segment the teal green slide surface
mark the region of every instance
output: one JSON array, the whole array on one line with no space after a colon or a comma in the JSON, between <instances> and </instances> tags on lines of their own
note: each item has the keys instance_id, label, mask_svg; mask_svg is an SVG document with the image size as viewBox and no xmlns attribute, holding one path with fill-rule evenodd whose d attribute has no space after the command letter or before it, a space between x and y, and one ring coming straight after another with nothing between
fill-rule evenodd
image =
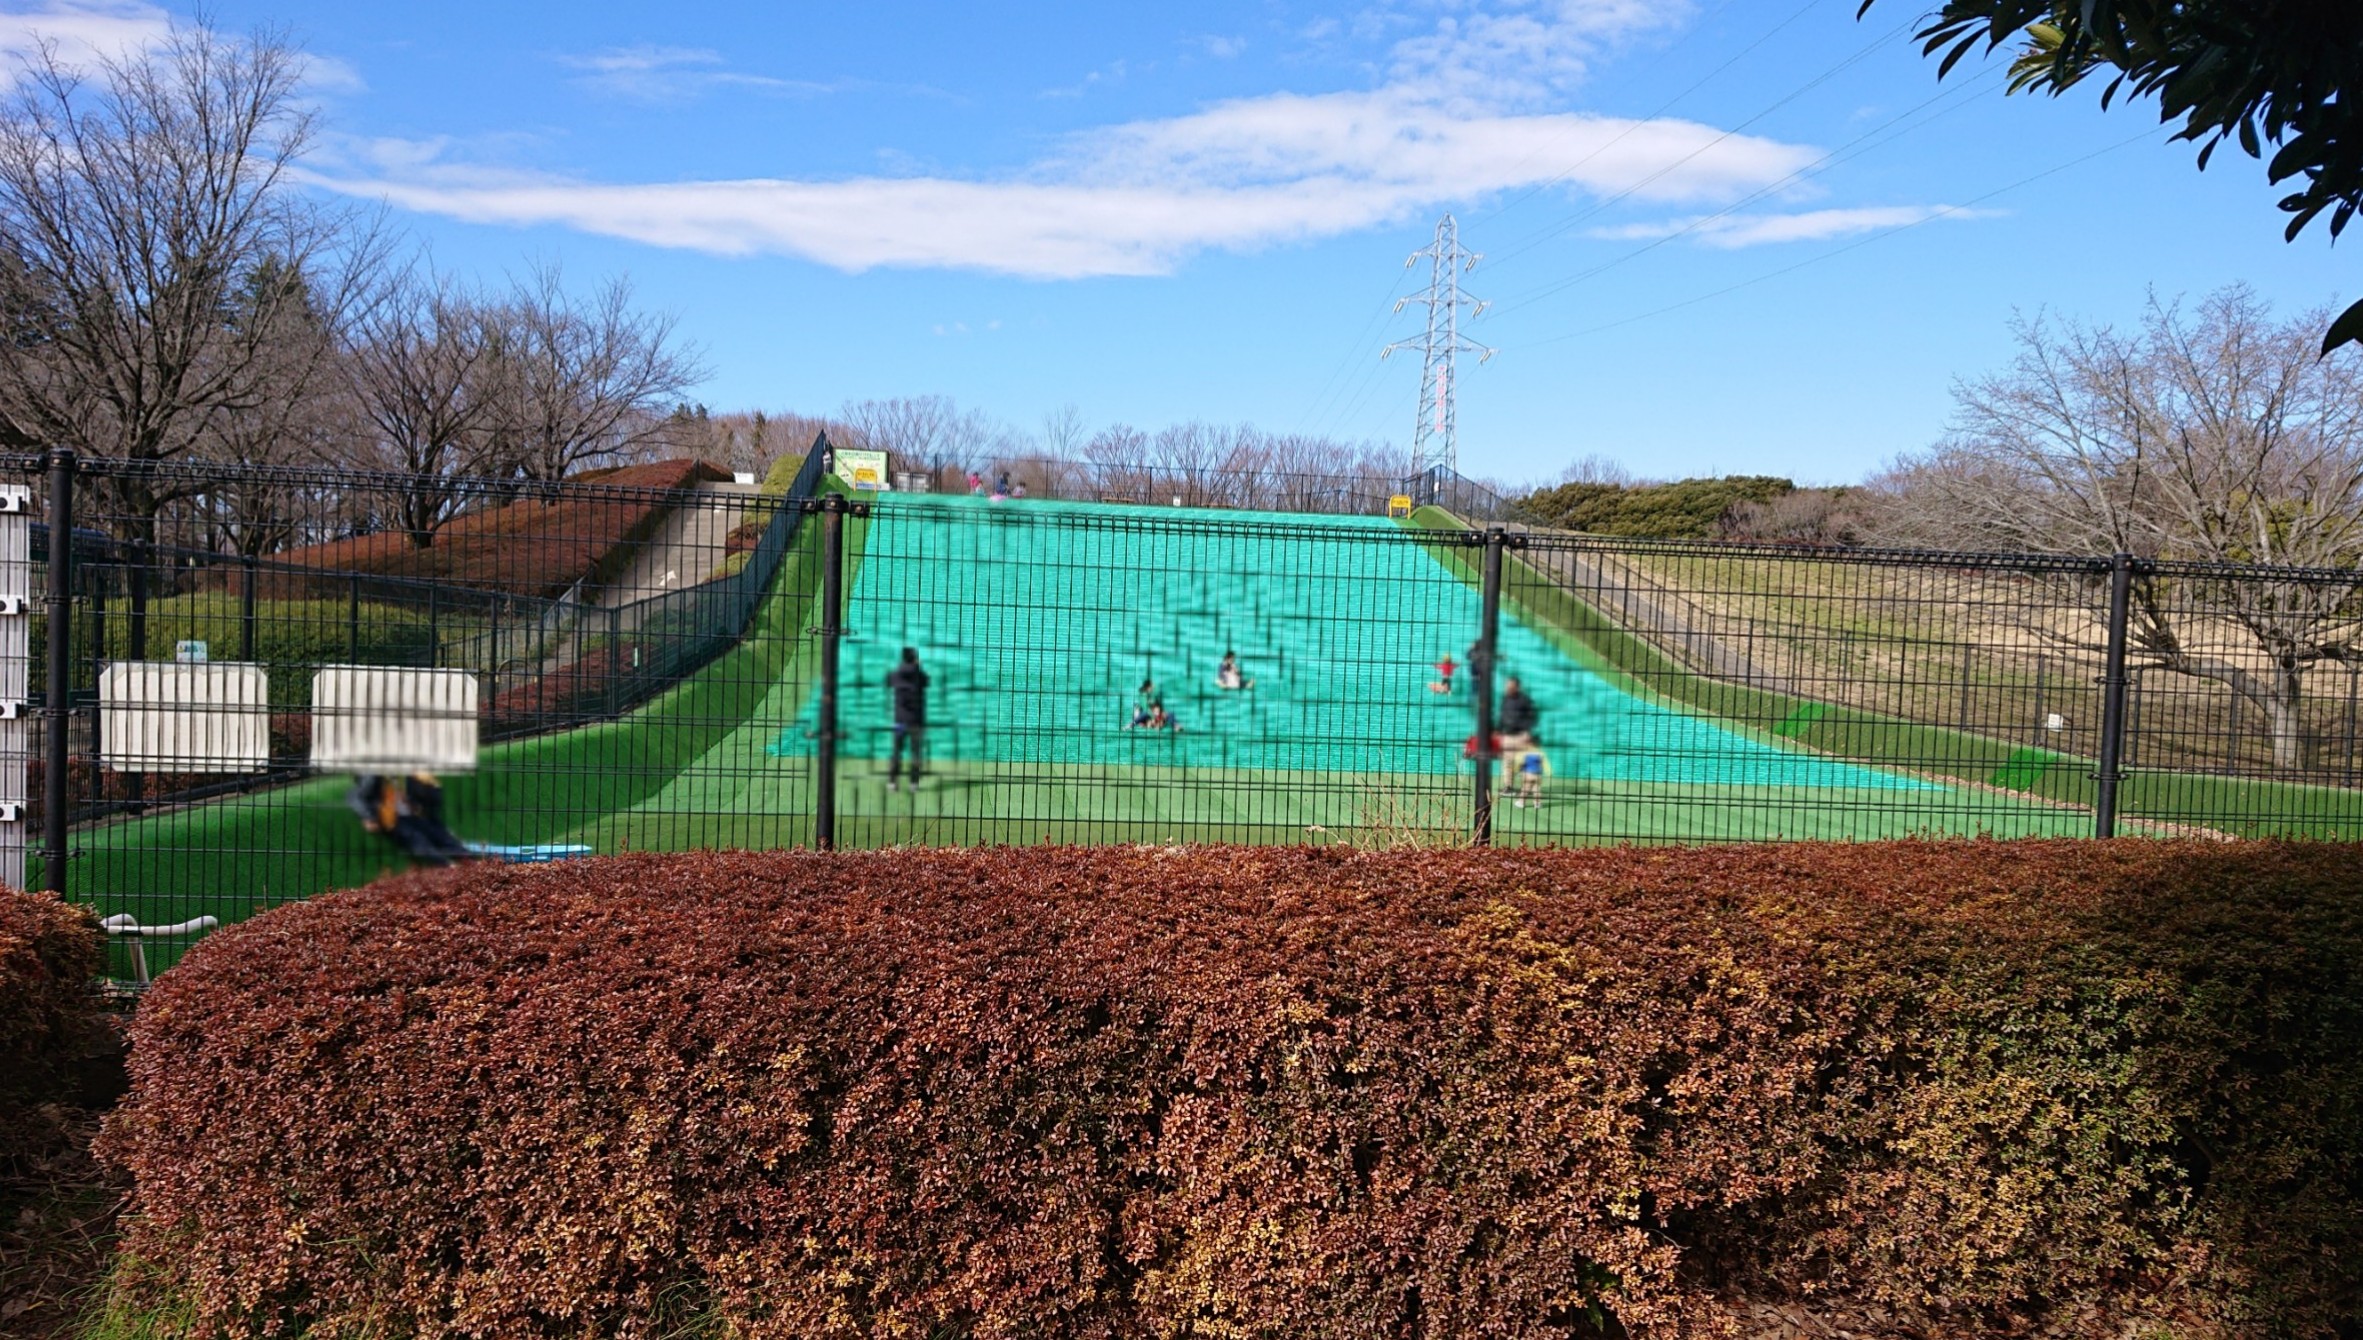
<instances>
[{"instance_id":1,"label":"teal green slide surface","mask_svg":"<svg viewBox=\"0 0 2363 1340\"><path fill-rule=\"evenodd\" d=\"M848 601L841 715L850 757L882 758L892 739L886 677L906 645L917 650L931 680L927 747L937 761L1435 775L1458 773L1474 722L1465 669L1440 693L1436 660L1465 661L1480 618L1480 596L1386 518L1227 513L1240 526L1171 528L1171 511L948 497L881 503ZM1597 781L1884 791L1932 789L1928 782L1762 741L1620 689L1505 612L1500 631L1501 674L1518 677L1541 711L1539 735L1557 775ZM1128 730L1142 681L1154 681L1179 731ZM801 718L770 744L774 755L798 758L811 752L816 706L808 702ZM1215 670L1225 650L1237 651L1252 688L1218 689Z\"/></svg>"}]
</instances>

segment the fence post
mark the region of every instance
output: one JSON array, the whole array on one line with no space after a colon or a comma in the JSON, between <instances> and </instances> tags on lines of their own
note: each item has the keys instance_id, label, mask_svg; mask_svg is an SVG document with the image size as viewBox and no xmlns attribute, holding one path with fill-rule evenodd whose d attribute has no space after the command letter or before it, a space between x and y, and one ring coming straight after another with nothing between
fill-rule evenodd
<instances>
[{"instance_id":1,"label":"fence post","mask_svg":"<svg viewBox=\"0 0 2363 1340\"><path fill-rule=\"evenodd\" d=\"M2103 697L2095 814L2095 837L2115 837L2119 781L2126 722L2126 661L2131 584L2135 559L2122 551L2111 558L2106 653L2102 683Z\"/></svg>"},{"instance_id":2,"label":"fence post","mask_svg":"<svg viewBox=\"0 0 2363 1340\"><path fill-rule=\"evenodd\" d=\"M257 566L255 557L250 554L242 558L241 589L241 601L240 662L252 664L256 658L256 588Z\"/></svg>"},{"instance_id":3,"label":"fence post","mask_svg":"<svg viewBox=\"0 0 2363 1340\"><path fill-rule=\"evenodd\" d=\"M621 692L621 663L622 655L620 606L612 606L607 611L608 630L605 662L607 670L607 716L613 718L620 714Z\"/></svg>"},{"instance_id":4,"label":"fence post","mask_svg":"<svg viewBox=\"0 0 2363 1340\"><path fill-rule=\"evenodd\" d=\"M2036 668L2033 721L2031 739L2033 745L2041 747L2051 743L2047 728L2047 656L2039 652L2036 657Z\"/></svg>"},{"instance_id":5,"label":"fence post","mask_svg":"<svg viewBox=\"0 0 2363 1340\"><path fill-rule=\"evenodd\" d=\"M1971 694L1974 675L1976 644L1964 642L1962 650L1961 681L1959 699L1959 733L1967 737L1971 732L1972 713Z\"/></svg>"},{"instance_id":6,"label":"fence post","mask_svg":"<svg viewBox=\"0 0 2363 1340\"><path fill-rule=\"evenodd\" d=\"M68 831L70 792L68 779L72 682L71 614L73 571L73 493L75 485L75 453L68 448L49 452L49 533L45 601L47 613L47 678L45 698L44 871L46 889L63 896L67 889Z\"/></svg>"},{"instance_id":7,"label":"fence post","mask_svg":"<svg viewBox=\"0 0 2363 1340\"><path fill-rule=\"evenodd\" d=\"M1494 740L1496 656L1505 531L1496 525L1486 532L1484 542L1481 617L1477 654L1472 660L1477 748L1474 752L1473 809L1472 841L1479 846L1492 845L1492 786L1496 755Z\"/></svg>"},{"instance_id":8,"label":"fence post","mask_svg":"<svg viewBox=\"0 0 2363 1340\"><path fill-rule=\"evenodd\" d=\"M814 844L817 850L834 850L836 835L836 796L840 671L839 646L843 631L842 620L845 498L832 493L821 500L823 534L820 680L816 729L815 825Z\"/></svg>"},{"instance_id":9,"label":"fence post","mask_svg":"<svg viewBox=\"0 0 2363 1340\"><path fill-rule=\"evenodd\" d=\"M128 659L136 662L148 660L147 624L148 572L151 555L148 544L136 540L128 547L132 564L128 583ZM145 772L131 769L125 775L126 797L134 813L143 812L145 797Z\"/></svg>"},{"instance_id":10,"label":"fence post","mask_svg":"<svg viewBox=\"0 0 2363 1340\"><path fill-rule=\"evenodd\" d=\"M2345 723L2345 754L2344 773L2346 785L2355 786L2357 747L2358 672L2363 668L2349 663L2349 687Z\"/></svg>"}]
</instances>

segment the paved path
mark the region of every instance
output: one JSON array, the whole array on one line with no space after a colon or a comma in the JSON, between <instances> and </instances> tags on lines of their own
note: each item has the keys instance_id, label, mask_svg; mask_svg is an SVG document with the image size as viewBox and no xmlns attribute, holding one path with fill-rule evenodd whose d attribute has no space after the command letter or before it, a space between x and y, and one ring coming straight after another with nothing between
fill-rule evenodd
<instances>
[{"instance_id":1,"label":"paved path","mask_svg":"<svg viewBox=\"0 0 2363 1340\"><path fill-rule=\"evenodd\" d=\"M712 576L725 560L729 533L748 520L759 489L755 485L707 481L697 485L694 498L673 505L653 536L640 548L622 574L600 592L597 604L602 608L617 608L670 591L700 584Z\"/></svg>"}]
</instances>

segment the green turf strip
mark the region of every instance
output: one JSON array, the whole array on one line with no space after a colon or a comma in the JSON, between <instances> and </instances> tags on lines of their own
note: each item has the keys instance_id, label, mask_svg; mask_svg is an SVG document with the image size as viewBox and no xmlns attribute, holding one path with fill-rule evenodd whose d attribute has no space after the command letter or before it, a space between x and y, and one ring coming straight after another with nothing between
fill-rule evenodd
<instances>
[{"instance_id":1,"label":"green turf strip","mask_svg":"<svg viewBox=\"0 0 2363 1340\"><path fill-rule=\"evenodd\" d=\"M2013 742L1721 681L1695 674L1511 552L1508 558L1506 608L1626 689L1701 711L1744 733L1758 723L1768 732L1796 718L1798 742L1834 756L1938 777L1982 781L2007 766L2019 746ZM2363 840L2363 790L2135 767L2124 770L2117 797L2120 817L2160 825L2189 825L2236 836ZM2044 768L2027 789L2031 796L2088 811L2095 801L2097 764L2092 759L2063 757L2061 765ZM1463 523L1440 508L1424 507L1406 523L1414 528L1458 533ZM1478 574L1463 552L1438 543L1432 551L1474 586Z\"/></svg>"}]
</instances>

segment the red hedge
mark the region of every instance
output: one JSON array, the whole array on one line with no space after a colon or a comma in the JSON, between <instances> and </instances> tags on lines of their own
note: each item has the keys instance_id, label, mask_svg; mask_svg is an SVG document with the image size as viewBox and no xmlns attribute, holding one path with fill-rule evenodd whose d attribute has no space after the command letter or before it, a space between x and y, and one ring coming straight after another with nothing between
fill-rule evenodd
<instances>
[{"instance_id":1,"label":"red hedge","mask_svg":"<svg viewBox=\"0 0 2363 1340\"><path fill-rule=\"evenodd\" d=\"M670 491L693 489L700 481L728 481L730 473L698 460L675 459L581 474L561 486L552 501L537 497L463 513L438 530L431 545L419 548L406 531L390 531L303 547L272 556L275 562L325 570L334 576L315 580L289 573L266 573L257 588L268 599L342 595L349 572L447 583L538 598L556 598L586 575L613 581L641 543L648 542L678 499ZM237 580L234 574L216 579L226 583Z\"/></svg>"},{"instance_id":2,"label":"red hedge","mask_svg":"<svg viewBox=\"0 0 2363 1340\"><path fill-rule=\"evenodd\" d=\"M50 896L0 889L0 1155L10 1155L26 1107L68 1098L81 1056L90 1042L99 1003L95 988L103 963L104 939L91 913Z\"/></svg>"},{"instance_id":3,"label":"red hedge","mask_svg":"<svg viewBox=\"0 0 2363 1340\"><path fill-rule=\"evenodd\" d=\"M1428 1336L1713 1333L1727 1299L1831 1292L1913 1308L1967 1334L2010 1314L2169 1315L2250 1335L2350 1335L2363 1313L2363 878L2347 848L2130 842L1397 854L1267 849L1120 849L673 856L428 873L279 909L211 937L147 996L134 1029L134 1091L103 1143L138 1178L130 1248L217 1333L374 1328L427 1335L652 1334L701 1318L756 1336Z\"/></svg>"}]
</instances>

